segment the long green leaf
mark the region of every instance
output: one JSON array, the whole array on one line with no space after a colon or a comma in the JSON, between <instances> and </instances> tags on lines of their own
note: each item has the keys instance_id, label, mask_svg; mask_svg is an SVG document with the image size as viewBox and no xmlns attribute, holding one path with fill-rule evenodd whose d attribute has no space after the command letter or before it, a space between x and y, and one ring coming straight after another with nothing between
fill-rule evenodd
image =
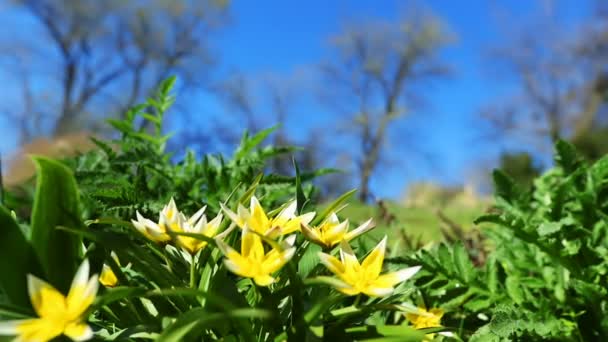
<instances>
[{"instance_id":1,"label":"long green leaf","mask_svg":"<svg viewBox=\"0 0 608 342\"><path fill-rule=\"evenodd\" d=\"M183 341L184 337L191 333L195 334L206 328L213 328L213 325L226 320L253 319L253 318L262 319L267 319L272 316L265 310L247 308L241 309L236 309L223 313L211 313L202 308L196 308L187 312L181 316L160 335L157 340L167 342L176 342ZM254 336L245 336L250 340Z\"/></svg>"},{"instance_id":2,"label":"long green leaf","mask_svg":"<svg viewBox=\"0 0 608 342\"><path fill-rule=\"evenodd\" d=\"M357 190L358 189L353 189L343 194L337 199L329 205L313 220L312 225L316 225L320 223L328 216L338 208L352 196Z\"/></svg>"},{"instance_id":3,"label":"long green leaf","mask_svg":"<svg viewBox=\"0 0 608 342\"><path fill-rule=\"evenodd\" d=\"M27 285L26 274L31 273L41 276L41 269L36 254L17 224L13 219L9 211L0 205L0 287L7 296L11 303L17 305L25 307L29 307L30 303L27 291Z\"/></svg>"},{"instance_id":4,"label":"long green leaf","mask_svg":"<svg viewBox=\"0 0 608 342\"><path fill-rule=\"evenodd\" d=\"M61 291L66 292L69 288L77 266L81 243L81 237L63 231L57 230L56 226L77 227L83 226L80 220L78 194L75 179L70 169L59 162L42 157L32 157L38 172L35 198L33 207L31 227L31 242L37 254L47 276L47 280Z\"/></svg>"}]
</instances>

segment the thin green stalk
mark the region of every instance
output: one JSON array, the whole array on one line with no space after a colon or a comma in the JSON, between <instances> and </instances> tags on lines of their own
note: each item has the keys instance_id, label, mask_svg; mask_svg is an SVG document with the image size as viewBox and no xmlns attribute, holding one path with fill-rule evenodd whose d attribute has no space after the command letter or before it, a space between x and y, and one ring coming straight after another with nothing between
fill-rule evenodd
<instances>
[{"instance_id":1,"label":"thin green stalk","mask_svg":"<svg viewBox=\"0 0 608 342\"><path fill-rule=\"evenodd\" d=\"M196 268L195 257L193 254L192 257L190 269L190 287L194 289L197 289L198 287L196 284Z\"/></svg>"}]
</instances>

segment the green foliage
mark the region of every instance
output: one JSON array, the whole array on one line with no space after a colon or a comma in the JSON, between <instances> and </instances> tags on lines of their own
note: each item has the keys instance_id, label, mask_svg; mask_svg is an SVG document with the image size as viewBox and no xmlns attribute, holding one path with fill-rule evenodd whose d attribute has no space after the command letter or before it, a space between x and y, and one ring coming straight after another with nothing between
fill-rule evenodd
<instances>
[{"instance_id":1,"label":"green foliage","mask_svg":"<svg viewBox=\"0 0 608 342\"><path fill-rule=\"evenodd\" d=\"M252 220L249 234L268 247L257 252L279 255L292 251L294 256L276 273L270 286L258 286L259 279L237 276L225 257L239 252L227 252L226 245L238 251L242 241L239 219L247 220L239 206L247 206L254 195L275 219L295 199L295 215L318 212L309 225L317 227L333 212L360 223L373 213L373 208L353 205L349 216L342 210L355 192L351 190L321 208L314 203L315 189L309 181L331 170L302 171L294 160L294 176L266 173L268 160L296 150L290 147L260 146L274 128L251 135L245 133L232 158L209 154L199 158L187 151L182 161L174 162L164 148L170 136L162 130L162 121L174 98L171 94L173 78L162 83L156 97L131 110L123 121L110 121L122 136L113 142L97 141L98 150L61 162L35 157L38 170L37 186L28 223L5 207L0 208L1 239L0 244L0 318L19 319L34 315L26 291L26 274L35 274L66 294L76 267L85 257L90 261L93 272L112 270L117 282L103 287L92 305L89 319L97 339L129 341L149 339L161 341L319 341L323 340L352 341L420 341L424 339L485 341L528 340L599 341L608 339L608 225L608 156L588 165L572 146L562 141L556 144L556 167L533 180L533 187L522 186L501 170L494 172L496 195L494 207L477 219L481 231L457 229L441 243L405 244L398 239L403 218L413 213L393 204L378 203L379 228L349 242L357 258L361 261L384 234L389 235L388 270L393 271L400 264L422 266L413 281L398 283L393 292L381 297L347 296L333 288L343 288L346 278L330 277L319 252L337 256L345 251L317 246L298 233L292 239L256 231ZM225 219L220 227L221 241L200 233L175 230L170 222L164 227L167 240L154 241L131 222L138 213L153 220L172 197L183 212L192 213L206 205L206 218L236 210L239 218ZM208 243L196 253L187 251L178 241L185 236ZM138 120L151 121L152 132L139 129ZM439 217L448 225L459 226L445 217ZM364 268L356 277L372 271ZM163 220L174 214L164 213Z\"/></svg>"},{"instance_id":2,"label":"green foliage","mask_svg":"<svg viewBox=\"0 0 608 342\"><path fill-rule=\"evenodd\" d=\"M488 259L483 267L473 268L460 244L451 247L442 245L427 251L419 251L414 258L423 264L424 273L417 283L421 291L420 300L431 306L440 306L452 312L451 319L460 318L453 323L460 327L459 336L470 336L473 341L533 340L598 341L608 338L606 286L608 265L607 187L608 183L608 156L590 165L586 164L571 145L561 141L556 144L556 167L533 181L534 185L529 191L517 184L502 172L495 172L496 206L476 222L484 225L483 233L493 247Z\"/></svg>"},{"instance_id":3,"label":"green foliage","mask_svg":"<svg viewBox=\"0 0 608 342\"><path fill-rule=\"evenodd\" d=\"M534 163L531 154L524 152L518 153L503 153L500 158L500 169L514 179L520 184L527 186L530 186L536 177L540 175L541 171L540 167Z\"/></svg>"},{"instance_id":4,"label":"green foliage","mask_svg":"<svg viewBox=\"0 0 608 342\"><path fill-rule=\"evenodd\" d=\"M319 261L320 248L297 234L295 255L279 272L276 282L268 287L256 286L251 279L235 276L224 264L224 257L213 238L201 234L167 231L172 240L167 243L153 243L131 224L137 213L154 220L172 197L184 213L192 213L206 205L205 215L210 218L222 212L221 203L234 210L239 203L248 206L252 195L258 197L263 208L279 208L268 212L268 216L276 216L289 200L297 199L297 214L318 211L313 225L320 223L332 212L338 212L355 191L348 192L320 211L312 201L316 192L310 180L333 170L301 170L294 160L295 176L266 173L268 160L297 150L292 147L260 146L275 129L271 128L252 135L245 133L231 158L208 154L199 158L192 152L186 152L182 160L175 162L165 148L170 135L163 131L162 122L174 99L170 92L175 79L169 79L161 85L155 97L129 111L123 120L109 120L111 124L121 135L114 141L94 140L99 149L62 162L37 157L38 175L30 223L24 222L22 230L8 212L0 211L6 238L11 247L0 252L7 259L21 257L20 262L7 267L1 278L0 317L9 319L33 316L26 293L25 275L32 273L49 282L63 293L67 292L77 265L86 257L91 262L92 273L110 269L117 279L117 287L102 287L90 311L89 321L98 339L129 341L152 339L160 341L194 341L219 339L229 341L313 341L333 338L345 341L367 339L420 341L425 334L407 325L403 315L407 310L398 304L407 301L413 289L405 283L390 296L383 298L347 297L326 286L339 283ZM180 234L209 243L194 256L175 246ZM225 218L219 230L225 233L224 242L238 249L241 229L230 227L229 219ZM359 258L363 258L375 238L362 237L351 243ZM277 252L285 241L263 237L263 242ZM149 121L153 131L140 129L139 120ZM35 268L40 261L41 271Z\"/></svg>"},{"instance_id":5,"label":"green foliage","mask_svg":"<svg viewBox=\"0 0 608 342\"><path fill-rule=\"evenodd\" d=\"M67 291L70 286L72 276L75 272L81 251L81 238L56 229L60 226L76 228L81 226L77 185L71 171L65 166L58 162L41 157L35 157L34 161L36 165L38 176L34 203L31 220L31 242L37 253L43 269L49 281L61 291Z\"/></svg>"},{"instance_id":6,"label":"green foliage","mask_svg":"<svg viewBox=\"0 0 608 342\"><path fill-rule=\"evenodd\" d=\"M29 307L29 300L26 289L26 277L27 273L32 273L40 275L40 265L32 247L14 219L6 208L0 206L0 227L2 227L2 237L0 240L0 268L2 271L0 275L0 288L7 297L10 303L24 307Z\"/></svg>"}]
</instances>

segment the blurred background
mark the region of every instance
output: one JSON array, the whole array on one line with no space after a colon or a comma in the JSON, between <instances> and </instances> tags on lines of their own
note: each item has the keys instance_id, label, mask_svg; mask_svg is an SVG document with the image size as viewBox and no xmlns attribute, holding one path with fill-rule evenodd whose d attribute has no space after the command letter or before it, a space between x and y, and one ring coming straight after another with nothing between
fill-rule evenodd
<instances>
[{"instance_id":1,"label":"blurred background","mask_svg":"<svg viewBox=\"0 0 608 342\"><path fill-rule=\"evenodd\" d=\"M551 164L552 143L558 139L573 141L590 160L608 152L608 116L605 109L608 91L608 6L601 0L510 1L470 0L465 3L446 0L420 1L329 1L311 0L306 2L202 0L0 0L0 145L5 183L10 186L26 180L33 171L24 156L29 153L60 156L92 148L88 136L112 136L104 119L119 118L130 107L149 96L159 82L171 74L178 77L177 104L167 119L166 130L173 133L169 148L178 160L187 147L201 153L230 153L246 128L251 133L280 123L269 144L303 146L303 151L296 157L303 168L334 167L344 172L319 179L323 197L330 198L356 186L360 202L374 204L374 209L389 222L397 214L458 228L458 223L479 213L487 204L491 192L490 171L499 166L525 185ZM293 173L289 157L272 165L275 172ZM395 207L420 209L416 211L396 211Z\"/></svg>"}]
</instances>

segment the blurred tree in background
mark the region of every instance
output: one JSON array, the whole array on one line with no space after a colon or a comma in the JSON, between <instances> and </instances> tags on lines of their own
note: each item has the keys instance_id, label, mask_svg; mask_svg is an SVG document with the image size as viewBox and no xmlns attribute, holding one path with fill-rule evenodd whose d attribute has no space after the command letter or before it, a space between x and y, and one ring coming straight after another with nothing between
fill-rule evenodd
<instances>
[{"instance_id":1,"label":"blurred tree in background","mask_svg":"<svg viewBox=\"0 0 608 342\"><path fill-rule=\"evenodd\" d=\"M495 135L508 139L510 146L522 143L531 154L548 155L552 145L559 139L568 139L579 147L584 154L593 159L608 152L606 114L604 105L608 88L608 27L605 14L599 7L595 16L573 30L565 26L552 2L547 2L543 13L516 32L507 32L510 43L501 42L492 52L491 58L495 66L506 73L500 75L515 81L518 85L510 95L501 97L482 111L482 115L492 126ZM536 172L531 163L531 157L516 153L504 155L500 164L523 183L528 183Z\"/></svg>"},{"instance_id":2,"label":"blurred tree in background","mask_svg":"<svg viewBox=\"0 0 608 342\"><path fill-rule=\"evenodd\" d=\"M331 39L335 52L334 58L322 66L325 77L325 101L349 124L345 132L353 137L356 145L354 149L360 201L368 201L371 195L370 180L383 160L383 156L390 130L406 113L410 112L421 92L417 87L425 82L439 79L446 75L448 69L440 57L440 52L450 41L450 37L440 19L430 15L423 15L414 11L411 15L396 22L372 22L365 24L359 23L348 27L341 33Z\"/></svg>"},{"instance_id":3,"label":"blurred tree in background","mask_svg":"<svg viewBox=\"0 0 608 342\"><path fill-rule=\"evenodd\" d=\"M101 1L51 0L14 0L13 5L28 13L43 33L23 36L16 47L14 37L3 45L10 46L0 59L4 68L18 70L23 96L20 104L3 109L1 114L7 117L19 127L21 143L29 141L34 136L43 134L56 136L83 129L96 130L98 120L125 110L147 96L161 80L171 74L179 75L181 86L203 86L215 58L208 45L210 35L227 21L227 1L215 0L185 0L181 1L155 0L145 2L116 0Z\"/></svg>"},{"instance_id":4,"label":"blurred tree in background","mask_svg":"<svg viewBox=\"0 0 608 342\"><path fill-rule=\"evenodd\" d=\"M535 163L531 155L525 152L520 152L518 153L512 152L510 153L503 153L500 158L499 168L523 186L530 187L534 179L540 175L542 170L538 163Z\"/></svg>"}]
</instances>

